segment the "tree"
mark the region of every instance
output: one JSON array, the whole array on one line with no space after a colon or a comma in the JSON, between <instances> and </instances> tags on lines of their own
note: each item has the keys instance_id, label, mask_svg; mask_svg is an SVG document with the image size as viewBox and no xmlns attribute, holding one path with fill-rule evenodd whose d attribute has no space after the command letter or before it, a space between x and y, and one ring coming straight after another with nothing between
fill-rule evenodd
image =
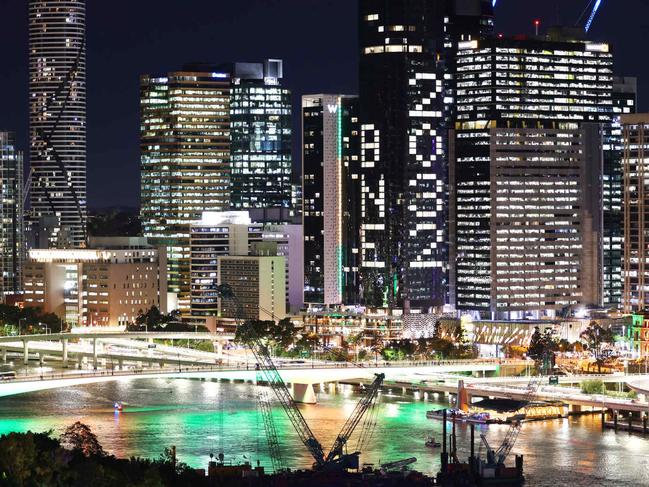
<instances>
[{"instance_id":1,"label":"tree","mask_svg":"<svg viewBox=\"0 0 649 487\"><path fill-rule=\"evenodd\" d=\"M558 342L554 336L551 329L547 329L542 332L539 327L535 327L534 333L532 335L527 353L528 357L535 361L537 368L540 368L543 372L547 372L550 367L554 364L554 354L558 349Z\"/></svg>"},{"instance_id":2,"label":"tree","mask_svg":"<svg viewBox=\"0 0 649 487\"><path fill-rule=\"evenodd\" d=\"M96 456L104 456L105 453L95 434L91 431L90 427L78 421L69 426L61 436L61 443L70 449L82 453L85 457Z\"/></svg>"},{"instance_id":3,"label":"tree","mask_svg":"<svg viewBox=\"0 0 649 487\"><path fill-rule=\"evenodd\" d=\"M597 321L592 321L589 325L587 329L582 332L580 336L590 354L592 355L598 368L598 373L601 373L601 366L613 356L614 332L609 328L604 328Z\"/></svg>"}]
</instances>

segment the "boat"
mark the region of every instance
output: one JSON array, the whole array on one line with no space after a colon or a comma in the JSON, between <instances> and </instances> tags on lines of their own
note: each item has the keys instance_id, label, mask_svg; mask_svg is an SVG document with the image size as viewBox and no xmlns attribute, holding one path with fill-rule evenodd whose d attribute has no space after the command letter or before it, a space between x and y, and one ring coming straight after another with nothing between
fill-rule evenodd
<instances>
[{"instance_id":1,"label":"boat","mask_svg":"<svg viewBox=\"0 0 649 487\"><path fill-rule=\"evenodd\" d=\"M114 404L114 408L116 412L122 412L123 408L123 404L120 402L115 402Z\"/></svg>"},{"instance_id":2,"label":"boat","mask_svg":"<svg viewBox=\"0 0 649 487\"><path fill-rule=\"evenodd\" d=\"M453 421L453 420L466 423L481 424L496 424L505 422L499 419L492 418L488 412L478 412L470 413L457 409L452 408L450 409L444 409L428 411L426 414L427 418L442 420L444 416L444 410L446 413L447 421Z\"/></svg>"},{"instance_id":3,"label":"boat","mask_svg":"<svg viewBox=\"0 0 649 487\"><path fill-rule=\"evenodd\" d=\"M431 448L437 448L441 447L441 443L437 442L434 437L429 435L425 443L425 446Z\"/></svg>"}]
</instances>

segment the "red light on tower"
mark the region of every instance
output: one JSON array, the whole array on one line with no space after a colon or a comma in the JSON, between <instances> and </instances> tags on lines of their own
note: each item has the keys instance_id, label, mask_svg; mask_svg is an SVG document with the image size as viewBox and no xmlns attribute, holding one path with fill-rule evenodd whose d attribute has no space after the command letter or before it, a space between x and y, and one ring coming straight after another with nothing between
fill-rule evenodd
<instances>
[{"instance_id":1,"label":"red light on tower","mask_svg":"<svg viewBox=\"0 0 649 487\"><path fill-rule=\"evenodd\" d=\"M535 19L534 22L536 36L540 35L539 34L540 19Z\"/></svg>"}]
</instances>

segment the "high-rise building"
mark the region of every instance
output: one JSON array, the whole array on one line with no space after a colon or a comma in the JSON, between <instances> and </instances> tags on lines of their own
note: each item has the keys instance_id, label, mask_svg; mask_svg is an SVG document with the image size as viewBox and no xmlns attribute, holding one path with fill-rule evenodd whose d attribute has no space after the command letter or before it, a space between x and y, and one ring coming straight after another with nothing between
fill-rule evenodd
<instances>
[{"instance_id":1,"label":"high-rise building","mask_svg":"<svg viewBox=\"0 0 649 487\"><path fill-rule=\"evenodd\" d=\"M321 303L329 305L358 303L358 257L359 189L359 143L358 98L341 95L306 95L302 97L303 205L305 275L304 281L305 301L309 303Z\"/></svg>"},{"instance_id":2,"label":"high-rise building","mask_svg":"<svg viewBox=\"0 0 649 487\"><path fill-rule=\"evenodd\" d=\"M626 313L642 311L646 311L649 300L649 252L647 244L647 235L649 231L649 220L647 216L649 208L649 168L646 164L649 160L649 114L622 115L621 121L623 132L623 209L624 217L623 224L624 236L623 269L623 308Z\"/></svg>"},{"instance_id":3,"label":"high-rise building","mask_svg":"<svg viewBox=\"0 0 649 487\"><path fill-rule=\"evenodd\" d=\"M283 64L281 60L270 59L260 63L235 63L223 66L223 70L230 72L232 82L230 107L231 127L231 163L230 206L235 210L278 208L291 208L292 149L291 144L291 92L281 85L283 74Z\"/></svg>"},{"instance_id":4,"label":"high-rise building","mask_svg":"<svg viewBox=\"0 0 649 487\"><path fill-rule=\"evenodd\" d=\"M443 305L447 298L448 242L447 227L447 163L446 130L452 108L451 55L454 43L464 34L478 34L491 29L492 6L489 0L443 1L415 0L360 0L360 86L359 117L361 126L360 213L360 298L366 305L402 308L406 313L424 311Z\"/></svg>"},{"instance_id":5,"label":"high-rise building","mask_svg":"<svg viewBox=\"0 0 649 487\"><path fill-rule=\"evenodd\" d=\"M67 228L72 246L84 246L86 237L86 63L85 0L29 0L29 62L30 156L31 176L30 192L31 212L34 220L49 215L57 216L60 227Z\"/></svg>"},{"instance_id":6,"label":"high-rise building","mask_svg":"<svg viewBox=\"0 0 649 487\"><path fill-rule=\"evenodd\" d=\"M569 305L601 304L602 176L602 128L612 120L612 57L606 44L582 41L566 30L553 30L544 38L471 40L460 43L457 59L456 82L457 111L455 129L451 136L451 278L452 300L458 309L475 311L502 317L514 317L528 313L555 313Z\"/></svg>"},{"instance_id":7,"label":"high-rise building","mask_svg":"<svg viewBox=\"0 0 649 487\"><path fill-rule=\"evenodd\" d=\"M23 194L23 153L15 147L15 136L12 132L0 131L0 302L4 301L4 297L8 294L19 293L22 289L22 268L24 260Z\"/></svg>"},{"instance_id":8,"label":"high-rise building","mask_svg":"<svg viewBox=\"0 0 649 487\"><path fill-rule=\"evenodd\" d=\"M623 258L623 147L622 127L620 119L622 115L635 113L637 105L637 79L630 77L615 77L613 83L613 94L612 117L611 123L603 126L603 152L604 156L603 177L603 218L604 223L603 244L603 301L605 306L619 308L622 302L623 282L622 276Z\"/></svg>"},{"instance_id":9,"label":"high-rise building","mask_svg":"<svg viewBox=\"0 0 649 487\"><path fill-rule=\"evenodd\" d=\"M204 211L223 211L229 207L230 143L230 78L227 72L217 71L209 66L188 66L182 70L162 76L141 76L141 215L144 235L156 244L166 246L168 259L169 309L188 309L190 289L189 262L190 223L200 219Z\"/></svg>"}]
</instances>

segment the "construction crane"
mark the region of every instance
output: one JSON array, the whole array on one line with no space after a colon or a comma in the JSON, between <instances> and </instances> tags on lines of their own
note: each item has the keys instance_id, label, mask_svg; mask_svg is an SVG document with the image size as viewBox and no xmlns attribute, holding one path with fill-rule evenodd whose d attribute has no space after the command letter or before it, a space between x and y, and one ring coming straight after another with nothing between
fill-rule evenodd
<instances>
[{"instance_id":1,"label":"construction crane","mask_svg":"<svg viewBox=\"0 0 649 487\"><path fill-rule=\"evenodd\" d=\"M280 449L276 425L272 416L271 399L266 388L258 387L258 402L262 417L272 465L274 472L279 472L286 469ZM261 382L261 375L258 371L257 376L257 383Z\"/></svg>"},{"instance_id":2,"label":"construction crane","mask_svg":"<svg viewBox=\"0 0 649 487\"><path fill-rule=\"evenodd\" d=\"M365 413L372 405L377 395L384 378L384 374L376 374L375 379L357 405L352 414L346 422L326 457L322 445L317 439L297 406L286 385L274 364L267 348L263 343L260 336L250 325L243 322L243 308L229 285L224 284L217 287L217 295L222 299L230 299L235 305L235 320L256 360L258 369L262 372L301 440L314 459L314 468L321 470L338 470L350 468L357 468L360 452L344 453L345 446Z\"/></svg>"},{"instance_id":3,"label":"construction crane","mask_svg":"<svg viewBox=\"0 0 649 487\"><path fill-rule=\"evenodd\" d=\"M602 4L602 0L589 0L589 1L576 23L577 26L585 17L586 19L584 26L585 32L589 32L595 18ZM587 17L584 16L590 11L590 15Z\"/></svg>"},{"instance_id":4,"label":"construction crane","mask_svg":"<svg viewBox=\"0 0 649 487\"><path fill-rule=\"evenodd\" d=\"M497 450L491 448L485 435L481 434L481 439L487 450L487 463L498 465L502 465L513 448L520 433L522 424L520 419L514 419L501 444ZM536 397L538 389L544 377L541 375L532 378L528 384L527 388L527 392L524 400L526 404L521 419L525 417Z\"/></svg>"}]
</instances>

